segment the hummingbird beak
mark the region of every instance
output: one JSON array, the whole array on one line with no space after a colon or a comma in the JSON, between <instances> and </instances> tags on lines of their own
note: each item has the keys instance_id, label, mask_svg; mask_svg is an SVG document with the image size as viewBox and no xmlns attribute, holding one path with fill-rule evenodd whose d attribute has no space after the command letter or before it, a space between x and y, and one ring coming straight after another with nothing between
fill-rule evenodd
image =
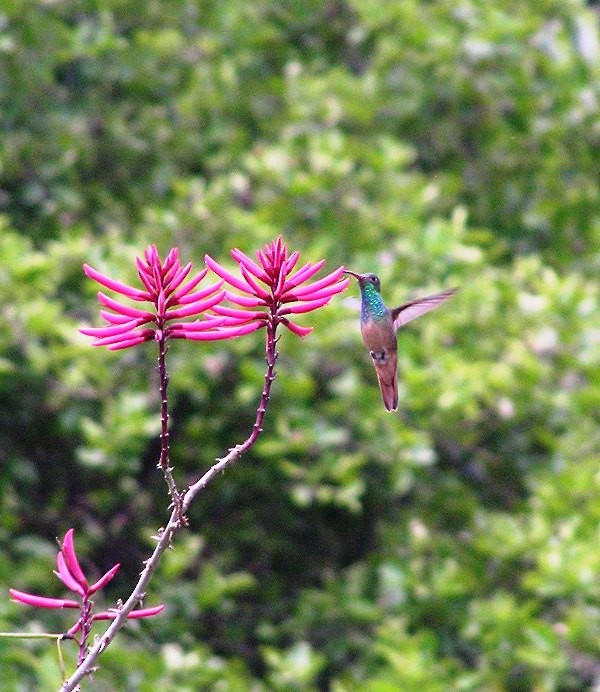
<instances>
[{"instance_id":1,"label":"hummingbird beak","mask_svg":"<svg viewBox=\"0 0 600 692\"><path fill-rule=\"evenodd\" d=\"M348 270L345 269L343 273L349 275L353 276L355 278L360 281L363 277L363 275L356 273L352 271Z\"/></svg>"}]
</instances>

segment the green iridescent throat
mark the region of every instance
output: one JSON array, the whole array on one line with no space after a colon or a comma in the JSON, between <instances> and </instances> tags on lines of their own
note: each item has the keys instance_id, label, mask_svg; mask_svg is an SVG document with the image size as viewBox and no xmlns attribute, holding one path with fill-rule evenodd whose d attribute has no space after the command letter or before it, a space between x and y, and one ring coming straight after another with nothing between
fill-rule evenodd
<instances>
[{"instance_id":1,"label":"green iridescent throat","mask_svg":"<svg viewBox=\"0 0 600 692\"><path fill-rule=\"evenodd\" d=\"M387 310L379 292L378 292L373 284L369 283L362 287L361 294L362 298L361 303L361 320L366 321L370 319L381 319L386 316Z\"/></svg>"}]
</instances>

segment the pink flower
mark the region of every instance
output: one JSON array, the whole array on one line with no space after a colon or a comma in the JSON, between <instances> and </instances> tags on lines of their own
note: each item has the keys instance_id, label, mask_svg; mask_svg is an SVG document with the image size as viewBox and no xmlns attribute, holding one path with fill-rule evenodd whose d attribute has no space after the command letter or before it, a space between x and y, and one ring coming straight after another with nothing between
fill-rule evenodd
<instances>
[{"instance_id":1,"label":"pink flower","mask_svg":"<svg viewBox=\"0 0 600 692\"><path fill-rule=\"evenodd\" d=\"M103 293L98 291L99 302L108 310L101 310L101 315L109 326L79 329L81 333L95 338L94 346L106 346L112 350L127 348L149 340L163 341L169 338L204 340L227 339L252 331L237 318L203 315L204 319L191 322L172 322L183 318L198 317L218 304L225 297L225 291L220 290L224 282L220 281L201 290L194 290L206 275L206 269L184 284L192 266L191 262L181 267L178 248L172 248L162 264L156 246L152 245L145 250L144 259L136 258L139 277L143 288L136 288L112 279L84 263L84 273L100 284L134 301L150 303L152 308L141 309L118 302Z\"/></svg>"},{"instance_id":2,"label":"pink flower","mask_svg":"<svg viewBox=\"0 0 600 692\"><path fill-rule=\"evenodd\" d=\"M10 595L14 601L37 607L48 608L79 608L82 614L75 625L69 629L68 634L73 635L82 629L89 630L91 623L97 620L113 619L117 615L117 611L109 611L92 614L93 603L90 599L92 595L101 589L113 579L121 564L116 564L94 583L90 585L82 571L75 552L73 539L74 529L69 529L66 534L61 547L57 555L57 569L55 573L68 589L79 596L80 600L52 598L31 594L14 589L9 589ZM164 609L164 604L151 608L139 609L130 613L127 618L139 618L148 617L158 614Z\"/></svg>"},{"instance_id":3,"label":"pink flower","mask_svg":"<svg viewBox=\"0 0 600 692\"><path fill-rule=\"evenodd\" d=\"M350 279L340 280L345 267L340 267L323 278L312 283L305 283L323 267L325 259L314 264L308 263L293 273L300 254L296 251L288 255L287 247L280 236L257 252L258 264L237 248L230 253L238 264L242 279L229 272L209 256L205 256L206 265L223 280L242 294L225 290L225 296L228 301L246 309L230 308L220 304L213 306L212 311L220 316L240 320L256 330L270 323L274 328L280 323L302 338L311 332L312 328L302 327L291 320L288 316L310 312L326 305L332 297L345 289Z\"/></svg>"}]
</instances>

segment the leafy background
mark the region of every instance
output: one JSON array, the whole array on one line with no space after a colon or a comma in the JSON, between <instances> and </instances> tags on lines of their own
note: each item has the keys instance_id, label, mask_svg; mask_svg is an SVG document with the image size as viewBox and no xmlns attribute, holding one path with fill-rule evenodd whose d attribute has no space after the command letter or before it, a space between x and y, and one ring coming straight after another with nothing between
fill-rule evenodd
<instances>
[{"instance_id":1,"label":"leafy background","mask_svg":"<svg viewBox=\"0 0 600 692\"><path fill-rule=\"evenodd\" d=\"M7 1L0 10L0 584L0 630L65 630L70 622L63 613L35 612L8 601L8 586L55 596L61 592L52 570L57 537L73 526L86 570L97 575L117 561L123 563L107 600L127 596L166 514L165 487L156 469L158 428L155 354L150 346L116 354L91 349L76 327L98 321L95 288L80 270L84 261L124 281L134 281L134 258L153 242L164 252L175 245L200 268L205 251L224 262L234 245L250 253L280 233L305 259L380 273L387 303L457 284L462 291L443 308L406 329L400 337L401 403L397 416L385 413L358 331L356 286L303 322L316 328L304 342L286 333L280 344L279 372L263 438L246 458L213 484L193 506L191 526L162 564L146 602L168 604L162 617L132 624L106 654L89 690L153 690L583 690L600 683L600 482L598 408L600 401L600 315L597 277L600 246L600 32L595 6L578 0L318 0ZM174 343L170 352L174 463L180 483L193 479L248 432L263 379L262 337L253 335L227 344ZM52 645L0 642L0 675L5 690L56 689L61 679Z\"/></svg>"}]
</instances>

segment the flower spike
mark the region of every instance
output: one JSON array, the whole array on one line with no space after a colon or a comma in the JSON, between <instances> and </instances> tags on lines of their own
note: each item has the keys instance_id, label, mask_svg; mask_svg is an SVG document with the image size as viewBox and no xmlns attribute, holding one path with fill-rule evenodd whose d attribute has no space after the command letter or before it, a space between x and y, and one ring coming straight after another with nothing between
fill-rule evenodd
<instances>
[{"instance_id":1,"label":"flower spike","mask_svg":"<svg viewBox=\"0 0 600 692\"><path fill-rule=\"evenodd\" d=\"M79 662L83 661L87 648L87 641L92 623L98 620L115 619L117 611L93 613L94 604L90 597L105 586L114 576L118 570L120 565L116 564L103 575L100 579L90 586L80 566L75 550L73 537L74 529L69 529L60 545L60 550L57 556L57 563L58 569L55 573L67 588L78 596L80 600L53 598L33 594L10 588L9 592L13 601L36 607L56 609L68 608L79 609L81 614L76 623L68 630L67 635L71 637L81 630L84 634L80 646ZM149 617L156 615L164 609L164 604L150 608L139 609L128 614L129 619Z\"/></svg>"},{"instance_id":2,"label":"flower spike","mask_svg":"<svg viewBox=\"0 0 600 692\"><path fill-rule=\"evenodd\" d=\"M304 284L323 267L325 259L313 264L308 263L292 274L300 255L297 250L289 255L282 236L256 252L258 263L236 248L230 252L240 267L241 278L224 268L208 255L204 256L207 266L238 293L226 290L225 299L231 303L250 310L235 309L218 304L213 307L214 314L254 324L259 328L271 322L275 326L282 324L298 336L306 336L312 329L295 324L286 315L307 313L325 306L332 297L347 287L350 279L342 279L344 268L340 267L323 278L311 284Z\"/></svg>"},{"instance_id":3,"label":"flower spike","mask_svg":"<svg viewBox=\"0 0 600 692\"><path fill-rule=\"evenodd\" d=\"M187 325L199 323L177 323L176 329L171 325L171 321L189 317L203 318L207 333L203 338L209 340L232 338L244 332L236 333L235 326L247 321L232 317L218 320L206 313L224 299L226 293L222 289L223 279L201 290L195 290L207 274L208 268L185 282L192 268L191 262L183 266L179 262L179 252L177 248L172 248L162 263L156 246L152 245L146 249L143 258L135 258L138 274L143 288L135 288L107 276L86 264L83 265L85 274L105 287L133 301L151 304L144 308L137 308L114 299L102 292L98 292L98 300L105 309L99 312L109 326L101 327L83 328L78 331L94 338L93 346L105 346L111 350L128 348L144 342L154 340L161 341L169 338L198 339L196 329L188 330ZM228 327L221 331L220 326Z\"/></svg>"}]
</instances>

